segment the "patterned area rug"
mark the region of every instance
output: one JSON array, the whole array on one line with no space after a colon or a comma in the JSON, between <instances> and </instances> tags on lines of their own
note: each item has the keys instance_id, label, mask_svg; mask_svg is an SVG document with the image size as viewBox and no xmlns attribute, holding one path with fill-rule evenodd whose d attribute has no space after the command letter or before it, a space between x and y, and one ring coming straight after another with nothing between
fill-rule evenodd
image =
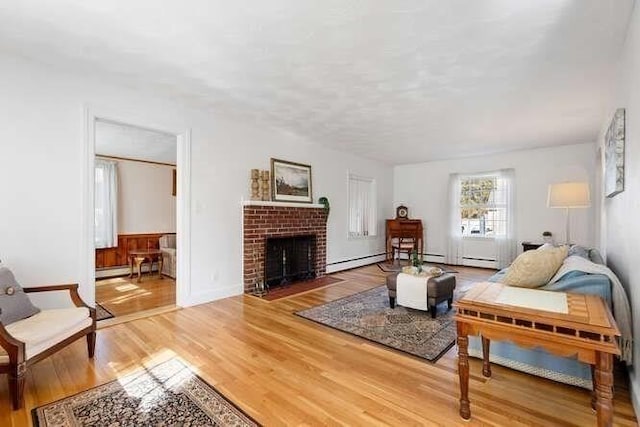
<instances>
[{"instance_id":1,"label":"patterned area rug","mask_svg":"<svg viewBox=\"0 0 640 427\"><path fill-rule=\"evenodd\" d=\"M448 311L445 303L439 305L437 319L432 319L429 312L397 306L393 309L389 308L388 291L384 285L296 313L297 315L325 325L425 359L434 363L454 344L456 337L456 329L453 317L454 310Z\"/></svg>"},{"instance_id":2,"label":"patterned area rug","mask_svg":"<svg viewBox=\"0 0 640 427\"><path fill-rule=\"evenodd\" d=\"M408 263L396 262L382 262L377 264L380 269L385 272L398 272L402 270L402 268L408 265ZM457 273L459 272L446 265L428 263L424 262L423 265L426 268L433 267L437 267L441 269L445 273Z\"/></svg>"},{"instance_id":3,"label":"patterned area rug","mask_svg":"<svg viewBox=\"0 0 640 427\"><path fill-rule=\"evenodd\" d=\"M96 302L96 319L97 321L104 320L115 317L112 313L100 304Z\"/></svg>"},{"instance_id":4,"label":"patterned area rug","mask_svg":"<svg viewBox=\"0 0 640 427\"><path fill-rule=\"evenodd\" d=\"M34 409L32 413L34 425L42 427L85 426L222 426L226 427L255 426L260 425L238 408L210 385L194 374L183 363L175 358L149 369L141 371L64 399Z\"/></svg>"}]
</instances>

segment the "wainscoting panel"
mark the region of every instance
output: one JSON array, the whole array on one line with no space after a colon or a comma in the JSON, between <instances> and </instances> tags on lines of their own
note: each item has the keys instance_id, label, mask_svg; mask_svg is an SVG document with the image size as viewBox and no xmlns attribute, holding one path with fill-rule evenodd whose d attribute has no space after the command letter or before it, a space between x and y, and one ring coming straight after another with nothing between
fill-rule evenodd
<instances>
[{"instance_id":1,"label":"wainscoting panel","mask_svg":"<svg viewBox=\"0 0 640 427\"><path fill-rule=\"evenodd\" d=\"M118 235L118 246L114 248L106 248L96 249L95 254L95 263L96 269L124 266L128 265L129 261L129 250L159 249L159 238L164 235L173 233L147 233L145 234L124 234Z\"/></svg>"}]
</instances>

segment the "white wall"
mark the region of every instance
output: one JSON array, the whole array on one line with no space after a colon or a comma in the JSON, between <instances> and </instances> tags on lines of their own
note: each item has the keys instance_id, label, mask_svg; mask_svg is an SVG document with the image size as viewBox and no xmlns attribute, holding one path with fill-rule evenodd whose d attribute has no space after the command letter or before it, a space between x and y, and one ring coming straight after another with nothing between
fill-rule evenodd
<instances>
[{"instance_id":1,"label":"white wall","mask_svg":"<svg viewBox=\"0 0 640 427\"><path fill-rule=\"evenodd\" d=\"M558 241L563 241L565 232L565 210L547 208L548 184L565 181L588 181L593 189L595 160L594 143L588 143L530 150L525 150L487 156L396 166L394 170L394 203L409 206L411 218L421 218L426 229L426 254L445 255L447 247L448 213L448 182L450 173L474 173L514 167L516 178L516 234L518 242L541 240L541 233L546 230L551 231ZM572 222L571 241L591 246L595 240L594 221L595 208L572 210ZM495 258L494 244L485 240L471 238L465 242L464 256L471 257Z\"/></svg>"},{"instance_id":2,"label":"white wall","mask_svg":"<svg viewBox=\"0 0 640 427\"><path fill-rule=\"evenodd\" d=\"M616 108L626 108L625 180L625 190L612 198L603 199L602 238L608 264L619 277L626 288L632 306L634 338L634 363L630 371L632 400L637 413L640 413L640 376L638 372L640 360L640 299L640 285L638 245L640 240L640 79L640 8L636 2L631 18L629 31L619 66L618 82L614 98L606 110L606 116L603 120L602 144L605 130L608 126Z\"/></svg>"},{"instance_id":3,"label":"white wall","mask_svg":"<svg viewBox=\"0 0 640 427\"><path fill-rule=\"evenodd\" d=\"M191 255L189 295L184 298L188 305L242 292L241 200L249 198L249 176L251 168L268 169L270 156L313 165L313 198L328 196L332 207L328 225L328 262L375 254L384 251L384 235L374 239L348 240L346 202L348 171L375 178L378 183L380 222L391 209L393 169L381 163L326 149L289 133L256 125L251 120L233 121L214 111L199 111L182 107L172 100L105 83L89 76L69 75L12 57L0 56L0 116L4 119L0 131L0 180L3 184L3 204L0 210L0 258L14 269L19 280L26 284L45 284L81 281L81 293L89 302L93 303L93 284L84 279L82 212L84 168L84 108L87 104L96 111L116 111L120 117L131 117L130 123L154 129L191 129Z\"/></svg>"},{"instance_id":4,"label":"white wall","mask_svg":"<svg viewBox=\"0 0 640 427\"><path fill-rule=\"evenodd\" d=\"M160 165L134 161L117 160L118 178L118 234L168 233L176 233L176 197L172 195L173 179L173 166Z\"/></svg>"}]
</instances>

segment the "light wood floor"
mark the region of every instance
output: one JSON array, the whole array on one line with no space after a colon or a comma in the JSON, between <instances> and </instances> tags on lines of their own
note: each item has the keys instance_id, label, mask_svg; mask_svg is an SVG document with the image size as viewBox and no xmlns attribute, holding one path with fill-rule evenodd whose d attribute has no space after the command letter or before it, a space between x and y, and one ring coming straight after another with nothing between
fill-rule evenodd
<instances>
[{"instance_id":1,"label":"light wood floor","mask_svg":"<svg viewBox=\"0 0 640 427\"><path fill-rule=\"evenodd\" d=\"M96 301L112 313L116 317L175 304L176 298L176 287L175 280L166 276L161 279L155 272L153 275L143 274L141 282L137 282L135 277L130 279L126 277L121 277L99 280L96 283Z\"/></svg>"},{"instance_id":2,"label":"light wood floor","mask_svg":"<svg viewBox=\"0 0 640 427\"><path fill-rule=\"evenodd\" d=\"M587 426L595 424L588 391L494 366L492 379L481 376L481 362L472 358L470 388L472 420L464 423L458 415L458 385L455 347L434 364L409 356L295 316L293 312L382 284L384 275L375 265L338 274L345 281L329 287L290 298L269 302L248 296L239 296L98 330L96 356L92 362L87 359L84 339L36 365L28 372L25 410L11 412L6 381L0 381L0 426L28 426L30 409L106 382L145 366L150 366L172 357L178 357L257 420L266 426L289 425L390 425L399 426L420 425ZM615 425L636 425L626 385L619 381L615 391ZM489 270L459 268L458 283L464 287L491 274Z\"/></svg>"}]
</instances>

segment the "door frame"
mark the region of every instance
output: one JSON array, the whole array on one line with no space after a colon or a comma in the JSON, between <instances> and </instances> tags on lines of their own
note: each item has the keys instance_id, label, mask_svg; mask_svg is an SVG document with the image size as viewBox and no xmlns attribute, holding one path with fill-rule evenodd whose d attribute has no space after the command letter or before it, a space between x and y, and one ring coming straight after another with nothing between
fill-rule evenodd
<instances>
[{"instance_id":1,"label":"door frame","mask_svg":"<svg viewBox=\"0 0 640 427\"><path fill-rule=\"evenodd\" d=\"M191 166L191 129L182 123L176 123L174 118L166 117L154 117L134 111L129 111L84 105L84 114L83 174L82 233L82 252L81 261L84 268L84 277L80 285L82 295L90 305L95 305L95 254L94 231L95 216L94 205L95 167L95 121L99 119L176 135L177 145L177 170L176 223L176 305L182 307L190 305L191 285Z\"/></svg>"}]
</instances>

